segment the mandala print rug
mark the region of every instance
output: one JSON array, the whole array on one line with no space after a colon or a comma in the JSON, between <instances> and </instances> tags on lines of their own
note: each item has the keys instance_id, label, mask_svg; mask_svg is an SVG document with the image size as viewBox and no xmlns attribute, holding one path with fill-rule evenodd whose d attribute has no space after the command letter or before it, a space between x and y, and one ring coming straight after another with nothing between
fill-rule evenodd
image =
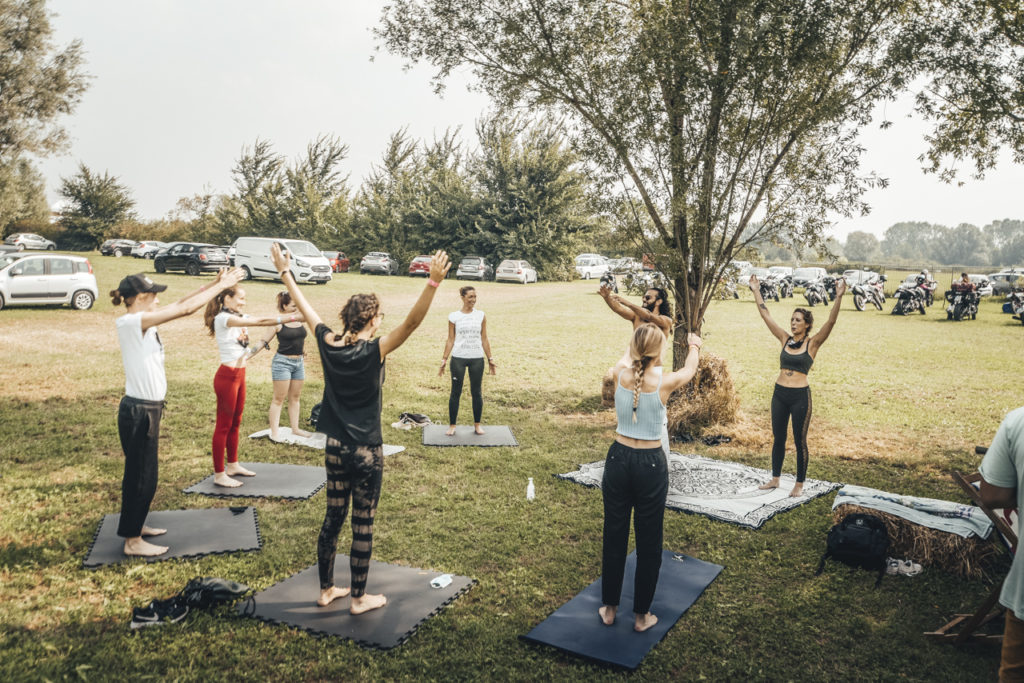
<instances>
[{"instance_id":1,"label":"mandala print rug","mask_svg":"<svg viewBox=\"0 0 1024 683\"><path fill-rule=\"evenodd\" d=\"M788 494L795 482L794 475L782 475L779 488L760 491L757 487L772 477L769 471L733 462L716 460L693 454L681 454L672 450L668 458L669 489L666 504L668 508L705 515L711 518L757 529L776 514L789 510L840 487L840 483L806 479L802 496L792 499ZM603 460L579 466L579 470L554 476L591 487L600 488L605 464Z\"/></svg>"}]
</instances>

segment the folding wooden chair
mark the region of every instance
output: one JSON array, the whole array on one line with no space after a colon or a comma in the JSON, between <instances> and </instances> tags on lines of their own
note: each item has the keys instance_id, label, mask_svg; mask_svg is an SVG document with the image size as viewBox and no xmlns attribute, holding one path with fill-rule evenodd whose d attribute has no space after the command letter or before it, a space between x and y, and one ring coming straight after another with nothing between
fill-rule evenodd
<instances>
[{"instance_id":1,"label":"folding wooden chair","mask_svg":"<svg viewBox=\"0 0 1024 683\"><path fill-rule=\"evenodd\" d=\"M982 626L1002 616L1005 610L998 601L1005 577L994 586L992 591L979 608L972 614L958 614L949 622L934 632L926 632L924 635L933 639L961 644L973 638L984 641L1002 641L1002 635L992 635L975 632ZM980 491L974 484L981 480L981 474L977 473L966 476L958 471L953 471L951 477L959 485L973 502L977 506L990 518L996 529L1008 545L1011 553L1015 555L1018 545L1018 537L1005 518L994 511L981 500ZM983 454L988 450L983 447L976 447L976 453ZM999 543L999 538L994 535L990 537L993 543Z\"/></svg>"}]
</instances>

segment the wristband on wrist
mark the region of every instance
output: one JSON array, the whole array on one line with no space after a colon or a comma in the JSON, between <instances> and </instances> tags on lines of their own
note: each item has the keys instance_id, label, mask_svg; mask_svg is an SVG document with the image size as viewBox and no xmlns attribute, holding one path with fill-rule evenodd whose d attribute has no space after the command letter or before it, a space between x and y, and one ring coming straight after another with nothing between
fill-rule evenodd
<instances>
[{"instance_id":1,"label":"wristband on wrist","mask_svg":"<svg viewBox=\"0 0 1024 683\"><path fill-rule=\"evenodd\" d=\"M277 324L281 324L282 322L282 318L281 316L277 316L276 320Z\"/></svg>"},{"instance_id":2,"label":"wristband on wrist","mask_svg":"<svg viewBox=\"0 0 1024 683\"><path fill-rule=\"evenodd\" d=\"M437 288L438 287L440 283L435 281L431 279L428 279L428 285L432 287Z\"/></svg>"},{"instance_id":3,"label":"wristband on wrist","mask_svg":"<svg viewBox=\"0 0 1024 683\"><path fill-rule=\"evenodd\" d=\"M279 272L279 275L283 282L284 277L286 274L290 274L290 270L284 270Z\"/></svg>"}]
</instances>

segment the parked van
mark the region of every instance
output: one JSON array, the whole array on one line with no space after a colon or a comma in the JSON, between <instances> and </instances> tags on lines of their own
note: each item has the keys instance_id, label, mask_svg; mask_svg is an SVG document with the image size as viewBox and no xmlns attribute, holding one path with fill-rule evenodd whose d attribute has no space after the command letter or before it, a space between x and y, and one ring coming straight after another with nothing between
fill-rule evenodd
<instances>
[{"instance_id":1,"label":"parked van","mask_svg":"<svg viewBox=\"0 0 1024 683\"><path fill-rule=\"evenodd\" d=\"M297 283L314 282L318 284L324 284L332 279L330 262L312 243L302 240L278 238L246 237L238 237L233 244L234 252L234 265L243 269L246 279L257 278L281 279L270 257L270 246L276 242L282 243L291 256L291 272Z\"/></svg>"}]
</instances>

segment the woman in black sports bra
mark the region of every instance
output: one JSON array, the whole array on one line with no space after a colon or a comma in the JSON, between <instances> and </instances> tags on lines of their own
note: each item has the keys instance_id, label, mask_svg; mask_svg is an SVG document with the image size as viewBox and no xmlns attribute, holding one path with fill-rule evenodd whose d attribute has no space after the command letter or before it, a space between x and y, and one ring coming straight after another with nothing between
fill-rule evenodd
<instances>
[{"instance_id":1,"label":"woman in black sports bra","mask_svg":"<svg viewBox=\"0 0 1024 683\"><path fill-rule=\"evenodd\" d=\"M806 440L812 409L811 394L808 381L808 375L817 352L830 334L839 314L842 298L846 290L846 281L841 279L837 286L837 295L828 319L817 334L810 336L813 323L813 314L805 308L796 308L792 314L789 334L772 319L760 293L760 287L756 276L751 276L749 283L760 315L771 332L783 345L780 358L780 372L776 382L771 404L771 416L773 437L772 458L772 479L758 488L765 489L778 488L785 453L786 431L791 416L797 456L796 483L789 496L797 497L801 495L806 474L808 458Z\"/></svg>"}]
</instances>

